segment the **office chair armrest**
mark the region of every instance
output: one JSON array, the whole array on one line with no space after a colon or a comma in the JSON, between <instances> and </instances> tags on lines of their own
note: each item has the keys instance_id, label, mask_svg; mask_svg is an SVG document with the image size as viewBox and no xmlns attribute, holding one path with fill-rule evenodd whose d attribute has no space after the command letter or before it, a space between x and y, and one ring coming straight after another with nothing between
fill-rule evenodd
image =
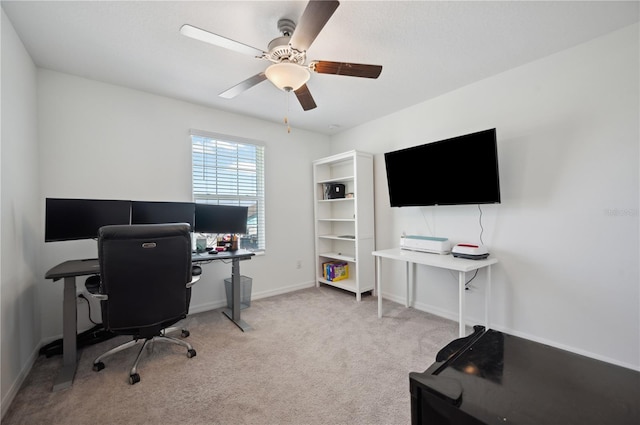
<instances>
[{"instance_id":1,"label":"office chair armrest","mask_svg":"<svg viewBox=\"0 0 640 425\"><path fill-rule=\"evenodd\" d=\"M187 288L191 288L200 278L202 273L202 270L200 266L192 266L192 281L188 282L186 286Z\"/></svg>"},{"instance_id":2,"label":"office chair armrest","mask_svg":"<svg viewBox=\"0 0 640 425\"><path fill-rule=\"evenodd\" d=\"M85 287L90 295L94 298L100 300L108 300L108 295L99 293L100 283L100 275L93 275L86 279L85 283Z\"/></svg>"}]
</instances>

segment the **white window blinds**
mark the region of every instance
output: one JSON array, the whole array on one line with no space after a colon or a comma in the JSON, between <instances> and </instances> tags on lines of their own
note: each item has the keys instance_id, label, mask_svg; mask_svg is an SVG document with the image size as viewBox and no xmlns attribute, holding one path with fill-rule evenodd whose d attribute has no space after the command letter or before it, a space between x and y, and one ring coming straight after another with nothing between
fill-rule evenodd
<instances>
[{"instance_id":1,"label":"white window blinds","mask_svg":"<svg viewBox=\"0 0 640 425\"><path fill-rule=\"evenodd\" d=\"M196 203L243 206L248 207L247 234L240 237L240 247L256 251L264 251L266 244L265 238L264 195L264 146L258 142L210 133L192 130L191 134L192 146L192 178L193 196Z\"/></svg>"}]
</instances>

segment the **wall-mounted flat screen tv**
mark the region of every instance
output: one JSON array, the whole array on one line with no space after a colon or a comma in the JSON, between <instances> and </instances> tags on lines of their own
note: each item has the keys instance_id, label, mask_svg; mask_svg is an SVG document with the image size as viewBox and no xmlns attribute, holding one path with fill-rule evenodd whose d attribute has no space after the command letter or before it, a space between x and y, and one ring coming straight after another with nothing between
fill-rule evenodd
<instances>
[{"instance_id":1,"label":"wall-mounted flat screen tv","mask_svg":"<svg viewBox=\"0 0 640 425\"><path fill-rule=\"evenodd\" d=\"M191 202L165 202L143 201L133 201L131 205L131 224L152 224L175 223L188 223L193 230L194 224L195 203Z\"/></svg>"},{"instance_id":2,"label":"wall-mounted flat screen tv","mask_svg":"<svg viewBox=\"0 0 640 425\"><path fill-rule=\"evenodd\" d=\"M195 203L195 232L204 233L242 234L247 234L247 229L248 207L238 206L218 205Z\"/></svg>"},{"instance_id":3,"label":"wall-mounted flat screen tv","mask_svg":"<svg viewBox=\"0 0 640 425\"><path fill-rule=\"evenodd\" d=\"M479 204L501 203L500 191L497 148L496 128L483 131L464 135L391 152L385 153L385 162L390 201L391 207Z\"/></svg>"},{"instance_id":4,"label":"wall-mounted flat screen tv","mask_svg":"<svg viewBox=\"0 0 640 425\"><path fill-rule=\"evenodd\" d=\"M45 242L86 239L93 239L98 237L98 228L107 225L128 225L130 221L130 208L131 202L127 200L68 199L64 198L46 198L45 213Z\"/></svg>"}]
</instances>

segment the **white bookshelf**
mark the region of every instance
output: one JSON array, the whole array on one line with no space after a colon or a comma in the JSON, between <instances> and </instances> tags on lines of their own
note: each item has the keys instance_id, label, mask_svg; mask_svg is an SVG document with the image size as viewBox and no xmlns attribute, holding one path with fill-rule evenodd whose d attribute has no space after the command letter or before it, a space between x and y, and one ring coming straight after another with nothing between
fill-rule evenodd
<instances>
[{"instance_id":1,"label":"white bookshelf","mask_svg":"<svg viewBox=\"0 0 640 425\"><path fill-rule=\"evenodd\" d=\"M371 252L375 250L373 182L373 155L357 151L350 151L313 161L316 271L316 285L325 284L353 292L359 302L363 293L374 290L375 282L375 265ZM337 281L329 281L323 278L323 264L330 261L345 261L349 267L349 279ZM338 183L345 185L345 193L352 197L333 199L325 199L325 185Z\"/></svg>"}]
</instances>

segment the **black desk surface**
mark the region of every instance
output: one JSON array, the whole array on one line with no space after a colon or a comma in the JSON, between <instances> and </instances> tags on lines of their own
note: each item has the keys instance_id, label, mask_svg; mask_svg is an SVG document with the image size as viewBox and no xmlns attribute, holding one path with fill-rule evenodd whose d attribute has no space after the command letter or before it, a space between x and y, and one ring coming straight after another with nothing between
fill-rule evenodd
<instances>
[{"instance_id":1,"label":"black desk surface","mask_svg":"<svg viewBox=\"0 0 640 425\"><path fill-rule=\"evenodd\" d=\"M235 251L227 251L219 252L216 254L210 254L209 252L199 253L192 253L192 262L204 262L214 260L227 260L237 258L241 260L247 259L255 255L255 253L244 249L240 249Z\"/></svg>"},{"instance_id":2,"label":"black desk surface","mask_svg":"<svg viewBox=\"0 0 640 425\"><path fill-rule=\"evenodd\" d=\"M99 263L98 259L88 259L72 260L66 261L55 266L46 272L45 279L52 279L55 281L67 277L89 275L100 273ZM204 253L200 254L192 253L192 262L197 263L218 260L231 260L236 259L245 260L255 255L255 253L242 249L235 251L226 251L215 254Z\"/></svg>"},{"instance_id":3,"label":"black desk surface","mask_svg":"<svg viewBox=\"0 0 640 425\"><path fill-rule=\"evenodd\" d=\"M440 352L437 361L423 373L411 373L412 398L421 379L427 386L422 395L434 402L431 407L417 413L422 419L412 423L439 424L510 424L607 425L640 424L640 372L607 363L493 330L484 331L484 327L476 327L476 333L451 344ZM439 387L445 390L453 388L449 384L458 385L462 396L456 401L438 396L427 387Z\"/></svg>"},{"instance_id":4,"label":"black desk surface","mask_svg":"<svg viewBox=\"0 0 640 425\"><path fill-rule=\"evenodd\" d=\"M66 261L55 266L46 272L45 277L47 279L51 279L56 280L67 277L100 274L100 269L98 259L82 259L80 260L72 260Z\"/></svg>"}]
</instances>

